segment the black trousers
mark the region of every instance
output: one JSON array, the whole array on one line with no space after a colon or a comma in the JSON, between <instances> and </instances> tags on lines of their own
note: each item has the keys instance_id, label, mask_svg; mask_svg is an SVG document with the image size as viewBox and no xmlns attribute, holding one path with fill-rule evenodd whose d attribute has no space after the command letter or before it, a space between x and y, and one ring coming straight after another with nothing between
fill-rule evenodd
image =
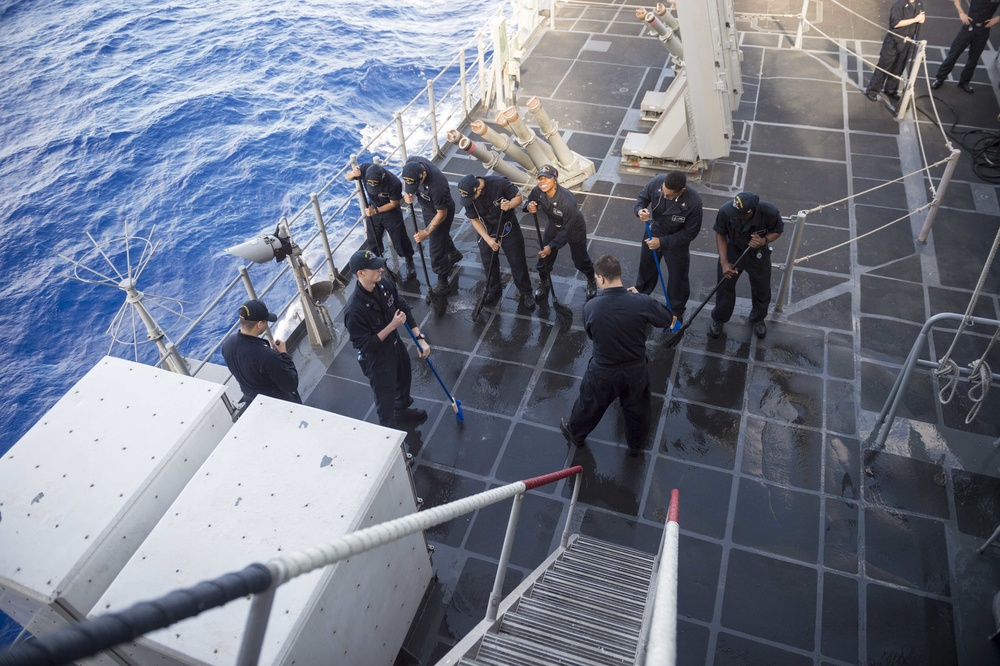
<instances>
[{"instance_id":1,"label":"black trousers","mask_svg":"<svg viewBox=\"0 0 1000 666\"><path fill-rule=\"evenodd\" d=\"M659 257L666 265L668 275L665 276L667 295L669 301L668 306L676 317L682 318L690 293L689 275L690 259L689 245L685 245L664 251L660 250L655 251ZM640 293L651 294L658 288L659 278L652 250L642 241L641 246L639 266L635 287Z\"/></svg>"},{"instance_id":2,"label":"black trousers","mask_svg":"<svg viewBox=\"0 0 1000 666\"><path fill-rule=\"evenodd\" d=\"M411 363L405 345L397 336L390 349L383 349L380 353L360 358L359 363L373 390L376 409L380 426L396 428L394 413L408 407L414 402L410 394L411 382Z\"/></svg>"},{"instance_id":3,"label":"black trousers","mask_svg":"<svg viewBox=\"0 0 1000 666\"><path fill-rule=\"evenodd\" d=\"M959 80L960 84L969 83L973 77L981 55L989 39L990 29L983 27L971 29L963 25L954 40L945 59L941 64L936 74L936 78L943 81L951 72L955 66L960 55L968 48L969 52L967 61L961 73Z\"/></svg>"},{"instance_id":4,"label":"black trousers","mask_svg":"<svg viewBox=\"0 0 1000 666\"><path fill-rule=\"evenodd\" d=\"M903 72L909 55L909 45L902 42L891 35L887 35L881 49L877 68L873 73L866 90L866 94L876 94L884 89L887 94L894 94L898 91L899 80L886 74L883 69L898 76Z\"/></svg>"},{"instance_id":5,"label":"black trousers","mask_svg":"<svg viewBox=\"0 0 1000 666\"><path fill-rule=\"evenodd\" d=\"M373 219L373 224L367 228L367 239L368 249L381 256L385 254L384 236L387 232L393 246L399 255L406 259L413 260L414 250L410 236L407 232L401 214L396 220L386 219L379 219L386 217L377 215ZM374 231L374 239L371 237Z\"/></svg>"},{"instance_id":6,"label":"black trousers","mask_svg":"<svg viewBox=\"0 0 1000 666\"><path fill-rule=\"evenodd\" d=\"M771 268L770 253L766 248L762 248L762 258L757 260L755 250L751 249L738 266L739 273L736 277L724 280L720 263L717 268L717 278L721 283L715 298L715 305L711 315L712 319L724 323L731 318L736 303L736 284L740 276L745 273L749 276L751 291L752 308L749 318L750 322L762 321L766 317L771 299ZM727 247L729 263L735 262L742 252L736 252L734 248Z\"/></svg>"},{"instance_id":7,"label":"black trousers","mask_svg":"<svg viewBox=\"0 0 1000 666\"><path fill-rule=\"evenodd\" d=\"M649 431L651 408L651 394L646 359L627 365L610 367L597 365L592 358L582 380L579 396L573 406L569 422L569 430L577 439L583 439L596 428L608 408L615 399L619 400L625 419L626 442L630 448L642 448Z\"/></svg>"},{"instance_id":8,"label":"black trousers","mask_svg":"<svg viewBox=\"0 0 1000 666\"><path fill-rule=\"evenodd\" d=\"M588 253L586 245L586 238L577 241L569 240L566 244L570 250L574 266L590 280L593 276L593 265ZM547 258L539 258L536 264L536 269L549 275L558 255L559 249L553 248ZM543 247L549 244L557 234L547 229L543 235Z\"/></svg>"},{"instance_id":9,"label":"black trousers","mask_svg":"<svg viewBox=\"0 0 1000 666\"><path fill-rule=\"evenodd\" d=\"M520 225L515 222L508 222L500 231L500 240L501 248L509 263L513 281L519 292L524 294L532 291L527 265L525 250L525 242ZM501 285L499 261L499 252L495 252L481 237L478 246L483 267L489 278L489 282L486 286L486 294L497 294L501 289ZM491 236L496 236L496 228L489 232ZM490 266L491 260L494 265Z\"/></svg>"},{"instance_id":10,"label":"black trousers","mask_svg":"<svg viewBox=\"0 0 1000 666\"><path fill-rule=\"evenodd\" d=\"M431 260L431 271L437 275L439 280L446 281L450 275L454 265L450 256L451 253L457 251L450 233L455 215L455 208L453 203L449 208L444 219L426 239ZM425 228L436 215L437 210L422 208Z\"/></svg>"}]
</instances>

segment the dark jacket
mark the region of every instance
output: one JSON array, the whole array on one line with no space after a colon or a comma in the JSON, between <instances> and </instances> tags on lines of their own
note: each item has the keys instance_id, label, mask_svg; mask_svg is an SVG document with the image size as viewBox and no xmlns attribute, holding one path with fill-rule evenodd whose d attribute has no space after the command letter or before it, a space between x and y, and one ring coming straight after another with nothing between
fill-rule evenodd
<instances>
[{"instance_id":1,"label":"dark jacket","mask_svg":"<svg viewBox=\"0 0 1000 666\"><path fill-rule=\"evenodd\" d=\"M666 306L650 296L628 292L624 287L611 287L603 290L594 298L585 304L583 322L587 334L593 342L593 362L600 366L611 366L629 364L644 360L646 356L647 324L661 328L669 327L673 319L672 313Z\"/></svg>"},{"instance_id":2,"label":"dark jacket","mask_svg":"<svg viewBox=\"0 0 1000 666\"><path fill-rule=\"evenodd\" d=\"M478 219L483 223L490 234L494 234L500 221L516 223L516 212L513 208L506 211L500 210L500 202L505 199L509 201L518 196L519 192L517 187L506 177L497 175L481 176L485 184L479 197L472 200L471 205L465 207L466 218Z\"/></svg>"},{"instance_id":3,"label":"dark jacket","mask_svg":"<svg viewBox=\"0 0 1000 666\"><path fill-rule=\"evenodd\" d=\"M426 174L423 182L418 185L415 195L425 215L433 215L439 210L447 210L454 211L455 205L447 178L437 167L424 158L415 156L408 159L407 163L416 162L422 166Z\"/></svg>"},{"instance_id":4,"label":"dark jacket","mask_svg":"<svg viewBox=\"0 0 1000 666\"><path fill-rule=\"evenodd\" d=\"M662 186L668 174L662 174L653 178L638 195L634 211L638 217L638 211L645 208L650 211L650 225L653 235L659 238L661 246L664 250L686 247L697 237L701 229L703 214L703 204L700 195L689 187L685 188L683 193L675 202L668 199L663 195Z\"/></svg>"},{"instance_id":5,"label":"dark jacket","mask_svg":"<svg viewBox=\"0 0 1000 666\"><path fill-rule=\"evenodd\" d=\"M391 280L383 278L370 293L358 283L344 310L344 320L352 344L359 352L359 357L374 357L382 353L389 353L399 336L399 329L395 330L384 340L378 339L378 333L388 325L398 309L404 312L408 323L411 327L416 326L410 306L399 294Z\"/></svg>"},{"instance_id":6,"label":"dark jacket","mask_svg":"<svg viewBox=\"0 0 1000 666\"><path fill-rule=\"evenodd\" d=\"M398 177L391 173L388 169L384 169L384 178L378 187L369 186L366 179L367 169L374 165L370 161L359 165L361 173L360 181L370 206L381 207L393 201L399 202L402 198L402 184ZM380 213L376 213L373 217L373 222L379 225L392 227L403 223L402 206L397 206L391 210Z\"/></svg>"},{"instance_id":7,"label":"dark jacket","mask_svg":"<svg viewBox=\"0 0 1000 666\"><path fill-rule=\"evenodd\" d=\"M536 186L529 194L527 204L533 201L537 203L540 212L544 212L548 220L545 237L553 239L546 243L553 249L558 249L570 242L576 243L586 242L587 232L585 219L579 210L574 195L567 189L561 186L557 186L556 196L550 198Z\"/></svg>"},{"instance_id":8,"label":"dark jacket","mask_svg":"<svg viewBox=\"0 0 1000 666\"><path fill-rule=\"evenodd\" d=\"M248 403L260 394L292 402L302 403L297 389L298 383L298 374L291 357L286 353L280 353L272 348L267 340L237 331L226 339L222 347L222 352L226 365L237 381L243 393L244 401Z\"/></svg>"}]
</instances>

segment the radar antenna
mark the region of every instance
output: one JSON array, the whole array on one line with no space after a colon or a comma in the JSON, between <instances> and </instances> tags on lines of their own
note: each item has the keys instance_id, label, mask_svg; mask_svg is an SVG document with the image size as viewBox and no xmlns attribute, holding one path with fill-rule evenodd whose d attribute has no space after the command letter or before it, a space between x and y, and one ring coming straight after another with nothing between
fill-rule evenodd
<instances>
[{"instance_id":1,"label":"radar antenna","mask_svg":"<svg viewBox=\"0 0 1000 666\"><path fill-rule=\"evenodd\" d=\"M85 283L117 288L125 292L125 299L106 331L111 337L109 355L117 344L131 346L136 361L139 362L139 344L151 342L157 346L164 369L186 375L190 374L187 364L167 337L152 310L160 310L173 317L192 321L183 312L185 301L173 298L145 293L138 290L137 285L139 278L159 246L159 242L153 244L150 239L155 231L155 226L150 230L149 238L132 235L126 221L123 236L110 239L106 244L107 252L88 231L87 236L94 247L79 261L62 254L57 255L73 265L72 274L63 274L65 278ZM140 340L138 321L142 322L146 331L146 340ZM116 265L112 256L120 262L124 258L125 268L124 274ZM133 265L133 257L137 252L138 259Z\"/></svg>"}]
</instances>

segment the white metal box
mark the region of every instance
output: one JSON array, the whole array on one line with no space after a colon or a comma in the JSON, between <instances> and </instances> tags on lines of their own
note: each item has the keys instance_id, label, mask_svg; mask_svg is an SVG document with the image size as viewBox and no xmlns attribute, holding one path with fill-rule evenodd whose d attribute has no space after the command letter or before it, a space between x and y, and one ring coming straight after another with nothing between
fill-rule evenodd
<instances>
[{"instance_id":1,"label":"white metal box","mask_svg":"<svg viewBox=\"0 0 1000 666\"><path fill-rule=\"evenodd\" d=\"M108 356L97 364L0 459L0 609L38 636L85 617L115 577L233 423L221 399L223 386Z\"/></svg>"},{"instance_id":2,"label":"white metal box","mask_svg":"<svg viewBox=\"0 0 1000 666\"><path fill-rule=\"evenodd\" d=\"M401 448L405 433L308 407L258 396L186 487L95 608L94 614L110 612L276 557L327 542L352 531L415 512L415 496ZM420 533L291 581L277 590L259 664L392 664L432 575L426 541ZM130 664L234 664L251 601L242 598L115 649L116 653ZM111 663L105 655L99 663Z\"/></svg>"}]
</instances>

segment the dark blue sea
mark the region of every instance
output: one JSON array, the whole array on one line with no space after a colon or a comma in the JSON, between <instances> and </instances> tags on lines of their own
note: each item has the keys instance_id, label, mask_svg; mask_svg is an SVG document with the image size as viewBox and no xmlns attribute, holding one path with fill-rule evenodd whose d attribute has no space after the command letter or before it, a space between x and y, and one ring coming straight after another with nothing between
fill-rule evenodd
<instances>
[{"instance_id":1,"label":"dark blue sea","mask_svg":"<svg viewBox=\"0 0 1000 666\"><path fill-rule=\"evenodd\" d=\"M89 233L124 265L121 238L126 222L134 233L161 243L138 285L143 292L185 300L184 313L195 317L235 275L240 262L222 250L273 227L278 219L302 208L360 146L363 129L385 125L452 57L460 44L470 39L496 0L450 3L398 0L375 4L328 0L183 2L99 0L0 0L0 268L4 277L0 282L0 455L7 451L111 346L107 331L124 298L118 289L66 280L73 266L57 255L64 254L106 273L111 269L90 250ZM180 347L183 354L199 355L232 323L224 317ZM187 327L181 320L162 322L175 337ZM132 350L118 345L112 353L128 357ZM157 358L144 344L141 359ZM121 336L132 337L130 321Z\"/></svg>"}]
</instances>

